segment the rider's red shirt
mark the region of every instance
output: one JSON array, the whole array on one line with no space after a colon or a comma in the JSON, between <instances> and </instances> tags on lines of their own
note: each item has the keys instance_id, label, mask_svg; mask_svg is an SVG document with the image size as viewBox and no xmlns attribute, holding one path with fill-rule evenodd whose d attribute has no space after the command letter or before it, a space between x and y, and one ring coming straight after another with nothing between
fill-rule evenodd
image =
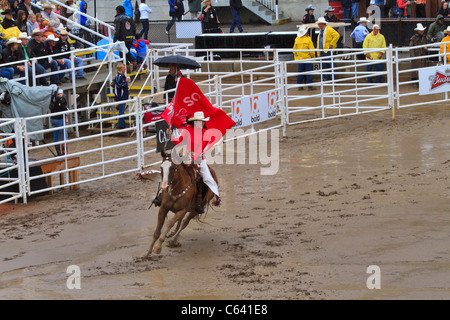
<instances>
[{"instance_id":1,"label":"rider's red shirt","mask_svg":"<svg viewBox=\"0 0 450 320\"><path fill-rule=\"evenodd\" d=\"M214 143L215 138L214 135L210 136L208 134L204 134L208 131L203 128L196 128L192 125L187 125L179 129L180 135L178 139L172 137L172 141L176 146L184 141L188 142L187 143L187 151L191 153L192 158L195 160L211 147Z\"/></svg>"}]
</instances>

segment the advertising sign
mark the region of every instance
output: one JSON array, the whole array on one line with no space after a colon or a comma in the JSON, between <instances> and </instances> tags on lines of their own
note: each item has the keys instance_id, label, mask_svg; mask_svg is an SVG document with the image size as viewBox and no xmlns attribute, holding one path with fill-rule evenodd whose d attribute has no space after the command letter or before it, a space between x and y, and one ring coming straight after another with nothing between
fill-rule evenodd
<instances>
[{"instance_id":1,"label":"advertising sign","mask_svg":"<svg viewBox=\"0 0 450 320\"><path fill-rule=\"evenodd\" d=\"M231 100L232 118L236 123L235 128L248 126L257 123L263 122L276 117L277 107L277 90L272 90L250 96L246 96L238 99Z\"/></svg>"},{"instance_id":2,"label":"advertising sign","mask_svg":"<svg viewBox=\"0 0 450 320\"><path fill-rule=\"evenodd\" d=\"M437 93L450 91L450 65L444 65L440 66L419 69L419 94L424 95Z\"/></svg>"}]
</instances>

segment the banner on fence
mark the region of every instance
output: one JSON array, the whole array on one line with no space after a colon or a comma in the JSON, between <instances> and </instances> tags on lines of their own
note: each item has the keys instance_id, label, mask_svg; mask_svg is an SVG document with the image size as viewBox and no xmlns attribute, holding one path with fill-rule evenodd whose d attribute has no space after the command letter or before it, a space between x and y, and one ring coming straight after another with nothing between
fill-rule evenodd
<instances>
[{"instance_id":1,"label":"banner on fence","mask_svg":"<svg viewBox=\"0 0 450 320\"><path fill-rule=\"evenodd\" d=\"M433 94L437 93L450 91L450 65L444 65L440 66L419 69L419 94L422 95Z\"/></svg>"},{"instance_id":2,"label":"banner on fence","mask_svg":"<svg viewBox=\"0 0 450 320\"><path fill-rule=\"evenodd\" d=\"M250 96L246 96L238 99L231 100L232 114L232 120L236 122L235 128L248 126L256 123L263 122L276 117L277 107L277 90L272 90Z\"/></svg>"}]
</instances>

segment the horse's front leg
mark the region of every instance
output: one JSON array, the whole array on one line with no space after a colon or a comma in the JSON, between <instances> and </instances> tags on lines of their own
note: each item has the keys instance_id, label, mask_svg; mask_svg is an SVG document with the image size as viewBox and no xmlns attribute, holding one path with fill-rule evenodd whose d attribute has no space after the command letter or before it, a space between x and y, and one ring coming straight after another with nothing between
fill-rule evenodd
<instances>
[{"instance_id":1,"label":"horse's front leg","mask_svg":"<svg viewBox=\"0 0 450 320\"><path fill-rule=\"evenodd\" d=\"M192 218L198 214L194 212L189 212L183 220L181 221L181 225L177 231L174 235L170 242L171 246L175 247L179 245L177 241L180 234L187 226Z\"/></svg>"},{"instance_id":2,"label":"horse's front leg","mask_svg":"<svg viewBox=\"0 0 450 320\"><path fill-rule=\"evenodd\" d=\"M179 231L182 220L178 221L177 225L175 229L176 230L174 230L167 235L167 238L171 238L172 237Z\"/></svg>"},{"instance_id":3,"label":"horse's front leg","mask_svg":"<svg viewBox=\"0 0 450 320\"><path fill-rule=\"evenodd\" d=\"M150 256L152 252L155 243L159 237L160 237L162 228L168 212L169 211L162 206L161 206L158 213L158 218L157 225L154 232L152 241L149 249L147 253L144 257L146 258Z\"/></svg>"},{"instance_id":4,"label":"horse's front leg","mask_svg":"<svg viewBox=\"0 0 450 320\"><path fill-rule=\"evenodd\" d=\"M181 210L176 212L174 216L170 219L167 221L164 232L163 233L158 239L154 247L153 253L157 254L161 254L162 245L171 229L177 222L182 220L185 215L187 211L187 209L183 209Z\"/></svg>"}]
</instances>

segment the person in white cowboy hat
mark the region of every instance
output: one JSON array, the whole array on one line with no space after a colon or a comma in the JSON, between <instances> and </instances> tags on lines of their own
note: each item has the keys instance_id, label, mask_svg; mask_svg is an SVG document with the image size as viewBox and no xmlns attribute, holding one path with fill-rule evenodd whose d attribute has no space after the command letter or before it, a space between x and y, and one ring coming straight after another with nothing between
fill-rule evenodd
<instances>
[{"instance_id":1,"label":"person in white cowboy hat","mask_svg":"<svg viewBox=\"0 0 450 320\"><path fill-rule=\"evenodd\" d=\"M58 63L50 57L45 57L49 55L43 38L42 33L39 29L34 29L32 35L32 39L29 41L27 46L29 47L32 55L30 58L37 58L36 68L43 68L44 70L50 68L52 72L58 71ZM50 78L51 83L58 84L60 83L58 76L53 74ZM41 85L48 85L47 81L46 81L45 77L40 77L39 81Z\"/></svg>"},{"instance_id":2,"label":"person in white cowboy hat","mask_svg":"<svg viewBox=\"0 0 450 320\"><path fill-rule=\"evenodd\" d=\"M32 56L31 48L28 45L28 40L31 38L25 32L19 33L18 39L20 43L18 47L19 57L20 61L27 60L27 64L29 84L27 85L32 86L33 84L33 78L32 64L30 59ZM35 66L35 74L40 75L45 73L45 70L40 64L36 63ZM25 66L22 67L24 68L20 68L20 77L25 77ZM25 83L23 80L21 83Z\"/></svg>"},{"instance_id":3,"label":"person in white cowboy hat","mask_svg":"<svg viewBox=\"0 0 450 320\"><path fill-rule=\"evenodd\" d=\"M54 55L60 53L58 46L55 44L60 41L59 40L54 34L50 34L46 39L45 42L45 46L46 50L49 55ZM70 63L66 60L60 55L61 56L56 56L54 59L59 67L59 70L65 70L69 68L70 67ZM64 77L64 73L61 73L56 76L57 78L56 84L63 82L67 82L67 81Z\"/></svg>"},{"instance_id":4,"label":"person in white cowboy hat","mask_svg":"<svg viewBox=\"0 0 450 320\"><path fill-rule=\"evenodd\" d=\"M8 63L12 62L21 61L18 53L18 46L19 42L16 37L12 37L7 41L5 46L1 52L2 63ZM24 67L21 63L16 65L10 65L1 68L2 77L3 76L9 79L12 79L14 75L20 72Z\"/></svg>"},{"instance_id":5,"label":"person in white cowboy hat","mask_svg":"<svg viewBox=\"0 0 450 320\"><path fill-rule=\"evenodd\" d=\"M68 41L69 34L66 29L62 29L60 33L60 41L57 42L56 45L60 53L63 53L68 52L60 57L65 60L68 65L68 69L72 68L71 67L71 59L69 51L71 51L71 47ZM83 59L79 57L74 56L75 67L81 67L75 71L75 75L76 79L85 79L83 71ZM65 78L63 73L61 78L61 82L71 81L72 77L72 72L69 72L69 78Z\"/></svg>"},{"instance_id":6,"label":"person in white cowboy hat","mask_svg":"<svg viewBox=\"0 0 450 320\"><path fill-rule=\"evenodd\" d=\"M54 6L49 2L48 2L43 5L44 10L42 12L42 19L49 22L49 26L53 28L54 28L55 32L58 28L60 28L61 23L59 19L55 13L53 12L54 8Z\"/></svg>"},{"instance_id":7,"label":"person in white cowboy hat","mask_svg":"<svg viewBox=\"0 0 450 320\"><path fill-rule=\"evenodd\" d=\"M421 23L417 23L417 25L415 29L416 33L410 38L409 46L412 47L422 46L418 48L414 48L410 50L410 56L414 58L417 57L422 57L422 59L411 59L411 69L415 69L427 67L427 47L425 46L428 42L426 36L424 32L426 28ZM418 80L418 71L413 71L411 75L411 80ZM413 87L418 87L418 83L413 83Z\"/></svg>"},{"instance_id":8,"label":"person in white cowboy hat","mask_svg":"<svg viewBox=\"0 0 450 320\"><path fill-rule=\"evenodd\" d=\"M440 53L444 55L444 60L445 58L448 65L450 62L450 27L449 25L445 31L444 29L444 33L446 36L442 39L440 49Z\"/></svg>"},{"instance_id":9,"label":"person in white cowboy hat","mask_svg":"<svg viewBox=\"0 0 450 320\"><path fill-rule=\"evenodd\" d=\"M325 11L324 19L328 22L339 22L339 20L335 14L334 15L334 10L330 5Z\"/></svg>"},{"instance_id":10,"label":"person in white cowboy hat","mask_svg":"<svg viewBox=\"0 0 450 320\"><path fill-rule=\"evenodd\" d=\"M195 202L195 211L200 214L204 213L204 209L202 206L202 183L204 182L219 199L219 193L218 186L211 174L206 161L204 152L207 151L212 144L214 137L206 138L206 124L210 119L209 117L205 117L204 112L199 111L187 118L187 125L181 129L180 135L178 139L172 138L171 140L177 145L184 141L187 141L187 149L189 157L189 162L199 163L199 173L203 181L197 181L197 190ZM171 131L168 130L169 137L171 137Z\"/></svg>"},{"instance_id":11,"label":"person in white cowboy hat","mask_svg":"<svg viewBox=\"0 0 450 320\"><path fill-rule=\"evenodd\" d=\"M315 58L315 51L296 51L299 50L315 50L314 45L311 39L308 34L308 27L303 25L299 27L297 36L293 47L295 60L299 61L298 68L298 73L307 73L306 75L300 74L297 77L297 84L302 85L298 87L299 90L303 90L303 83L305 78L308 84L312 84L312 76L310 73L312 70L312 62L300 62L303 60ZM308 86L309 90L315 90L316 88L312 86Z\"/></svg>"},{"instance_id":12,"label":"person in white cowboy hat","mask_svg":"<svg viewBox=\"0 0 450 320\"><path fill-rule=\"evenodd\" d=\"M363 44L363 48L366 49L382 48L386 48L386 42L384 36L380 32L380 28L378 24L373 24L373 31L368 35L366 37ZM379 51L371 51L366 53L366 60L381 60L385 51L381 50ZM376 64L371 64L367 65L366 71L370 73L375 65L376 72L382 72L382 63L378 63ZM381 75L377 75L375 82L380 84L381 80ZM372 77L368 77L368 82L372 84L373 80Z\"/></svg>"},{"instance_id":13,"label":"person in white cowboy hat","mask_svg":"<svg viewBox=\"0 0 450 320\"><path fill-rule=\"evenodd\" d=\"M317 38L317 43L316 47L319 51L319 57L328 57L332 55L329 49L335 49L338 41L340 37L339 33L331 27L327 25L327 21L322 17L318 17L317 24L319 28L319 34ZM332 63L328 62L330 59L323 59L322 68L325 69L332 69L333 67ZM333 75L329 75L329 71L323 75L323 80L327 81L330 80Z\"/></svg>"},{"instance_id":14,"label":"person in white cowboy hat","mask_svg":"<svg viewBox=\"0 0 450 320\"><path fill-rule=\"evenodd\" d=\"M365 38L369 33L368 29L367 28L367 23L368 21L366 17L361 17L359 21L358 20L358 24L350 35L353 40L354 38L354 43L353 47L356 48L363 48L363 43L365 39ZM356 56L360 60L365 60L365 56L363 53Z\"/></svg>"}]
</instances>

